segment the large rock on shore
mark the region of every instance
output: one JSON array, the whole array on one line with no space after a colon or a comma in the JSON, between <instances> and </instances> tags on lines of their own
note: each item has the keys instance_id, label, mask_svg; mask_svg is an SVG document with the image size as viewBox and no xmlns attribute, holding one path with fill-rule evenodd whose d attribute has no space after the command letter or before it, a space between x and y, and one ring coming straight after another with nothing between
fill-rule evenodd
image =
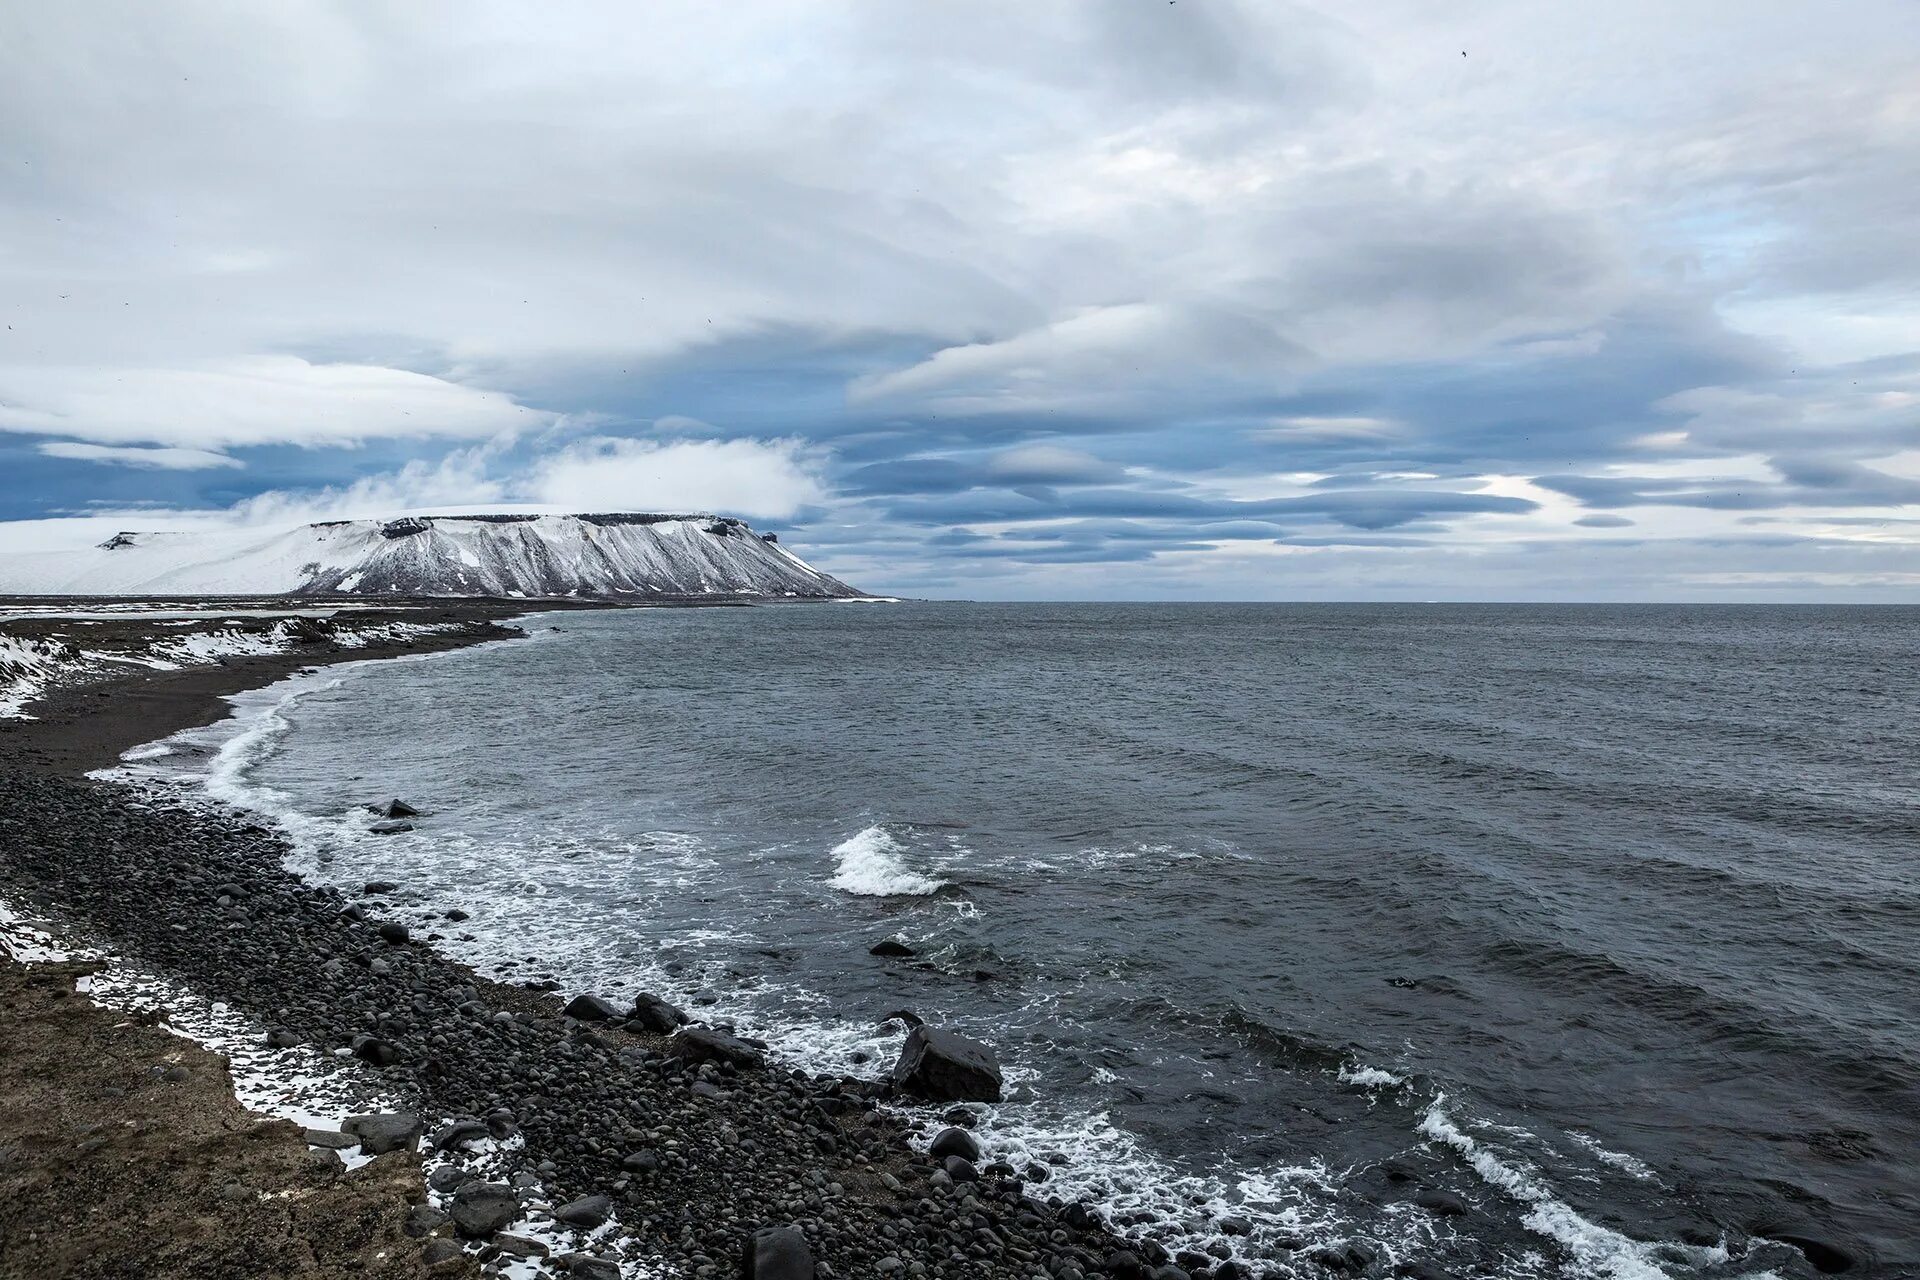
<instances>
[{"instance_id":1,"label":"large rock on shore","mask_svg":"<svg viewBox=\"0 0 1920 1280\"><path fill-rule=\"evenodd\" d=\"M675 1030L689 1022L688 1015L669 1002L651 993L641 993L636 996L629 1020L643 1029L660 1034L672 1034Z\"/></svg>"},{"instance_id":2,"label":"large rock on shore","mask_svg":"<svg viewBox=\"0 0 1920 1280\"><path fill-rule=\"evenodd\" d=\"M341 1129L343 1133L357 1137L363 1154L376 1155L396 1150L412 1150L424 1131L423 1121L417 1114L401 1112L350 1116L343 1122Z\"/></svg>"},{"instance_id":3,"label":"large rock on shore","mask_svg":"<svg viewBox=\"0 0 1920 1280\"><path fill-rule=\"evenodd\" d=\"M565 1007L563 1011L566 1016L585 1021L614 1021L622 1016L620 1008L612 1002L600 996L589 994L582 994L574 997Z\"/></svg>"},{"instance_id":4,"label":"large rock on shore","mask_svg":"<svg viewBox=\"0 0 1920 1280\"><path fill-rule=\"evenodd\" d=\"M744 1280L815 1280L816 1269L811 1249L802 1233L794 1227L772 1227L758 1230L747 1242L742 1273Z\"/></svg>"},{"instance_id":5,"label":"large rock on shore","mask_svg":"<svg viewBox=\"0 0 1920 1280\"><path fill-rule=\"evenodd\" d=\"M760 1050L732 1035L714 1028L697 1026L684 1028L675 1035L668 1045L668 1053L694 1064L712 1060L726 1061L736 1066L757 1066L763 1063L764 1057Z\"/></svg>"},{"instance_id":6,"label":"large rock on shore","mask_svg":"<svg viewBox=\"0 0 1920 1280\"><path fill-rule=\"evenodd\" d=\"M475 1238L489 1236L510 1226L520 1215L520 1205L511 1188L505 1184L474 1181L460 1185L450 1200L449 1211L456 1227L462 1235Z\"/></svg>"},{"instance_id":7,"label":"large rock on shore","mask_svg":"<svg viewBox=\"0 0 1920 1280\"><path fill-rule=\"evenodd\" d=\"M936 1135L929 1147L929 1153L937 1160L944 1160L952 1155L970 1161L977 1161L982 1153L977 1140L963 1128L949 1127Z\"/></svg>"},{"instance_id":8,"label":"large rock on shore","mask_svg":"<svg viewBox=\"0 0 1920 1280\"><path fill-rule=\"evenodd\" d=\"M911 1029L893 1072L894 1082L905 1091L935 1101L977 1101L996 1102L1002 1099L1003 1076L995 1055L988 1046L954 1032L922 1025Z\"/></svg>"}]
</instances>

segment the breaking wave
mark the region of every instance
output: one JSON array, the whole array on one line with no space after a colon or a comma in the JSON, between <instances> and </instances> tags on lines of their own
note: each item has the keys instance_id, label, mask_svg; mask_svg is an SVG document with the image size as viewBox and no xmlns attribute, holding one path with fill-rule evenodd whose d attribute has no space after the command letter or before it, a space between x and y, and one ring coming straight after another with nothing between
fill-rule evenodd
<instances>
[{"instance_id":1,"label":"breaking wave","mask_svg":"<svg viewBox=\"0 0 1920 1280\"><path fill-rule=\"evenodd\" d=\"M844 892L865 896L923 896L933 894L944 886L944 882L913 872L902 862L905 847L879 824L866 828L834 848L831 853L839 866L831 884Z\"/></svg>"}]
</instances>

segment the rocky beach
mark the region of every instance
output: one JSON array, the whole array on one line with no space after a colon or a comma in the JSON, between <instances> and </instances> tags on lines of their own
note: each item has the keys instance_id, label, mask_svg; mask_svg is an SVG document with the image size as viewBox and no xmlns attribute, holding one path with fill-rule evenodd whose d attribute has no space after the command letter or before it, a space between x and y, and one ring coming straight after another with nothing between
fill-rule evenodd
<instances>
[{"instance_id":1,"label":"rocky beach","mask_svg":"<svg viewBox=\"0 0 1920 1280\"><path fill-rule=\"evenodd\" d=\"M263 1119L235 1103L221 1058L161 1033L165 1015L121 1016L89 996L89 965L10 952L0 1042L8 1103L0 1109L0 1276L422 1275L613 1276L943 1276L1230 1280L1246 1273L1225 1248L1177 1257L1120 1236L1083 1205L1048 1198L1045 1163L1009 1164L975 1141L969 1100L997 1100L1001 1082L991 1049L896 1012L911 1030L898 1064L876 1062L868 1079L818 1075L782 1066L780 1052L648 996L615 1002L539 979L516 985L484 979L434 947L462 925L456 908L435 929L409 928L385 910L396 883L370 881L359 894L311 885L287 869L284 839L247 816L84 775L137 744L225 714L220 697L323 662L383 657L507 637L510 604L435 604L353 624L401 621L428 629L374 643L340 644L335 622L301 623L302 641L275 651L174 669L110 662L36 700L0 730L0 877L10 906L55 937L98 949L221 1010L246 1038L248 1071L271 1078L323 1072L361 1108L330 1126ZM894 1102L950 1104L934 1129L910 1119ZM110 621L128 649L149 620ZM40 617L7 625L14 635L66 625ZM1372 1259L1327 1256L1316 1265L1356 1269ZM410 806L370 795L402 824Z\"/></svg>"}]
</instances>

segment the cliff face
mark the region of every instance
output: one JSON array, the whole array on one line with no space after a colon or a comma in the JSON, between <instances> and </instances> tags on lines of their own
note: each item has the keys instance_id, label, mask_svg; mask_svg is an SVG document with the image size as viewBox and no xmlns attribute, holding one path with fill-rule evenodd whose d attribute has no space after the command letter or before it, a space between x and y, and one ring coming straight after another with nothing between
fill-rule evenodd
<instances>
[{"instance_id":1,"label":"cliff face","mask_svg":"<svg viewBox=\"0 0 1920 1280\"><path fill-rule=\"evenodd\" d=\"M503 596L595 599L733 595L796 598L846 598L862 593L816 569L737 519L700 515L667 516L622 513L538 516L473 514L322 523L274 533L123 533L84 551L0 556L0 593L79 595L228 595Z\"/></svg>"}]
</instances>

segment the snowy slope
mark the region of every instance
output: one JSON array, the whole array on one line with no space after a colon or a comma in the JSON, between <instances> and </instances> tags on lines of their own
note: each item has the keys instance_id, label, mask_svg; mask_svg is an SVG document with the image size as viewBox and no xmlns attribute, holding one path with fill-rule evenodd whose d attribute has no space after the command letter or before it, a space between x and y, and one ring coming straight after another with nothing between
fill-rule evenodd
<instances>
[{"instance_id":1,"label":"snowy slope","mask_svg":"<svg viewBox=\"0 0 1920 1280\"><path fill-rule=\"evenodd\" d=\"M233 594L577 597L586 598L722 595L835 598L861 595L729 517L616 515L471 515L347 521L301 526L278 533L127 533L85 550L0 555L0 594L205 596Z\"/></svg>"}]
</instances>

